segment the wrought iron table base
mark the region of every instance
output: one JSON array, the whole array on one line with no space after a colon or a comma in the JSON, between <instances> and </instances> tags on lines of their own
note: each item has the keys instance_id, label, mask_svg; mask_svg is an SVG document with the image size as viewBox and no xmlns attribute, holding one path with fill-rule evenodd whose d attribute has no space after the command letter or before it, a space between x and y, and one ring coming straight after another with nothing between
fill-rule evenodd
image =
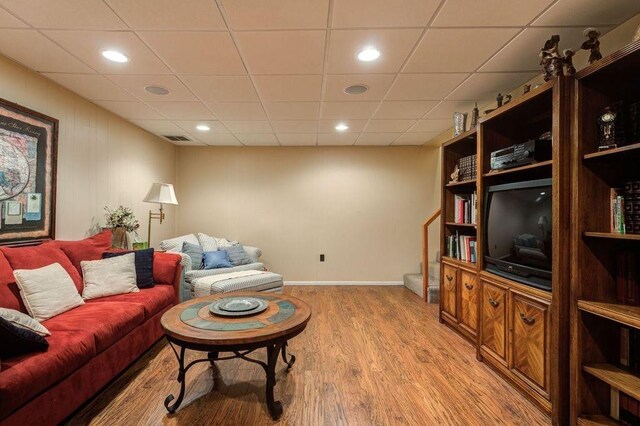
<instances>
[{"instance_id":1,"label":"wrought iron table base","mask_svg":"<svg viewBox=\"0 0 640 426\"><path fill-rule=\"evenodd\" d=\"M179 367L177 380L180 385L180 392L177 398L173 404L170 404L175 398L173 394L169 394L164 401L164 406L171 415L178 409L184 398L186 385L185 380L187 371L194 365L203 362L209 362L213 368L215 361L229 360L239 358L260 365L264 370L266 374L266 401L269 413L274 420L279 419L282 414L283 410L281 402L274 400L274 388L276 384L275 368L280 354L287 367L287 372L294 364L296 359L294 355L287 356L287 341L273 343L266 346L267 352L267 362L262 361L246 356L259 348L237 351L230 351L235 355L231 356L220 357L219 352L209 351L206 358L194 360L185 366L185 357L186 347L176 343L180 348L179 354L173 343L168 341L178 361Z\"/></svg>"}]
</instances>

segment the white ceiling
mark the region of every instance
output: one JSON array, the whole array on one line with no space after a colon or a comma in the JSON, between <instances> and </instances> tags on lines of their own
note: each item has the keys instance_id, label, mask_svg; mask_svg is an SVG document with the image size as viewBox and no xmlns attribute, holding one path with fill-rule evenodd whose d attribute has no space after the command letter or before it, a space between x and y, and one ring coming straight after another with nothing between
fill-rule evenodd
<instances>
[{"instance_id":1,"label":"white ceiling","mask_svg":"<svg viewBox=\"0 0 640 426\"><path fill-rule=\"evenodd\" d=\"M597 26L604 32L640 12L640 0L188 0L0 0L0 52L31 68L101 106L158 135L185 135L193 140L182 145L422 145L451 126L453 111L470 111L475 101L481 106L490 103L498 92L508 92L539 74L538 51L550 34L560 34L562 47L579 47L585 26ZM373 45L383 53L377 61L366 63L356 60L357 51ZM109 62L99 54L106 49L120 50L131 59L126 65ZM363 95L346 95L342 89L351 84L365 84L371 89ZM143 87L154 84L166 87L171 92L164 96L148 94ZM351 126L347 132L339 133L333 128L341 121ZM212 129L205 134L195 130L197 124L208 124Z\"/></svg>"}]
</instances>

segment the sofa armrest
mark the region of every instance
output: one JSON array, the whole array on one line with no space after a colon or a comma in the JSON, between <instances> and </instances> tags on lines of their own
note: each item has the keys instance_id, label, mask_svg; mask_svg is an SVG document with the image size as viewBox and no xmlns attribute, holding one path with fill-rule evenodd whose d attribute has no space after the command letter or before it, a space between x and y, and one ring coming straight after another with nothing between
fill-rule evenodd
<instances>
[{"instance_id":1,"label":"sofa armrest","mask_svg":"<svg viewBox=\"0 0 640 426\"><path fill-rule=\"evenodd\" d=\"M244 248L245 252L251 257L254 263L259 261L257 260L261 257L262 253L261 249L256 247L248 246L245 245Z\"/></svg>"},{"instance_id":2,"label":"sofa armrest","mask_svg":"<svg viewBox=\"0 0 640 426\"><path fill-rule=\"evenodd\" d=\"M182 257L176 253L160 252L154 252L153 273L154 283L158 285L172 285L174 289L176 303L179 303L180 299L180 288L182 280L183 271L183 267L181 263Z\"/></svg>"}]
</instances>

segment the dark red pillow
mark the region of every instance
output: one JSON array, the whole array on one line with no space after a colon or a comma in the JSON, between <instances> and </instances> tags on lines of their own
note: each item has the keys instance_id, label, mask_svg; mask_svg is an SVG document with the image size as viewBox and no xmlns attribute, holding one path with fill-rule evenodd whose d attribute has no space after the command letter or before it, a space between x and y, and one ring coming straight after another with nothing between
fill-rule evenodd
<instances>
[{"instance_id":1,"label":"dark red pillow","mask_svg":"<svg viewBox=\"0 0 640 426\"><path fill-rule=\"evenodd\" d=\"M110 249L112 240L112 234L111 230L107 230L86 239L78 241L62 241L56 240L55 242L69 258L80 275L82 276L82 269L80 263L82 261L90 261L102 259L102 254Z\"/></svg>"},{"instance_id":2,"label":"dark red pillow","mask_svg":"<svg viewBox=\"0 0 640 426\"><path fill-rule=\"evenodd\" d=\"M46 242L37 246L19 247L12 248L8 247L2 247L0 249L13 269L36 269L56 263L59 263L71 277L79 293L82 294L83 286L83 281L79 273L67 256L55 242Z\"/></svg>"}]
</instances>

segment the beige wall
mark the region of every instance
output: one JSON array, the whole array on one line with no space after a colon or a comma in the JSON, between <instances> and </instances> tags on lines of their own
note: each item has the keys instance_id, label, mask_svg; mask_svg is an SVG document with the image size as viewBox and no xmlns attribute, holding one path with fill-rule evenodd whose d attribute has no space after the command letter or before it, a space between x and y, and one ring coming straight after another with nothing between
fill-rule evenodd
<instances>
[{"instance_id":1,"label":"beige wall","mask_svg":"<svg viewBox=\"0 0 640 426\"><path fill-rule=\"evenodd\" d=\"M283 274L286 281L401 281L405 272L417 272L421 256L421 223L438 206L433 204L433 192L438 186L435 180L438 169L438 149L418 147L279 147L209 148L179 147L177 157L178 234L201 231L263 248L263 259L271 270ZM320 253L327 255L324 263L319 262Z\"/></svg>"},{"instance_id":2,"label":"beige wall","mask_svg":"<svg viewBox=\"0 0 640 426\"><path fill-rule=\"evenodd\" d=\"M56 239L79 239L89 234L96 223L104 224L104 206L116 206L120 204L132 207L141 222L142 227L141 238L146 241L147 210L152 206L141 201L152 182L163 181L172 183L175 179L175 146L137 127L91 103L32 71L0 55L0 97L53 117L60 121L58 151ZM175 208L167 208L167 221L161 226L154 222L155 241L172 236L175 232Z\"/></svg>"}]
</instances>

